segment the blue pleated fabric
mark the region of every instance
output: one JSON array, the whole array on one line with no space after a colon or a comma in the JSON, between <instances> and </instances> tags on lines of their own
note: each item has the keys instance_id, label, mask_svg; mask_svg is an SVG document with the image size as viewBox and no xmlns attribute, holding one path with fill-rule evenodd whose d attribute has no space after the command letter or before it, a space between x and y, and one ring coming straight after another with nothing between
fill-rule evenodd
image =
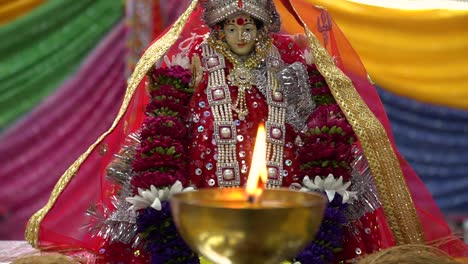
<instances>
[{"instance_id":1,"label":"blue pleated fabric","mask_svg":"<svg viewBox=\"0 0 468 264\"><path fill-rule=\"evenodd\" d=\"M382 89L377 88L390 120L398 149L413 167L432 193L437 203L445 213L468 214L468 111L433 105L398 96Z\"/></svg>"}]
</instances>

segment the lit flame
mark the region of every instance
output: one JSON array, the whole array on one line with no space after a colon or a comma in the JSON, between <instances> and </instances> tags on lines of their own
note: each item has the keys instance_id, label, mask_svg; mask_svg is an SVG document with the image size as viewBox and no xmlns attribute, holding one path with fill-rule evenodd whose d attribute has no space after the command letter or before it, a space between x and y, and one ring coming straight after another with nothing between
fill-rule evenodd
<instances>
[{"instance_id":1,"label":"lit flame","mask_svg":"<svg viewBox=\"0 0 468 264\"><path fill-rule=\"evenodd\" d=\"M251 166L246 186L246 191L249 198L253 198L255 200L259 198L262 193L268 176L267 172L266 159L266 134L264 125L260 124L258 128L254 149ZM259 184L259 179L260 181L260 187Z\"/></svg>"}]
</instances>

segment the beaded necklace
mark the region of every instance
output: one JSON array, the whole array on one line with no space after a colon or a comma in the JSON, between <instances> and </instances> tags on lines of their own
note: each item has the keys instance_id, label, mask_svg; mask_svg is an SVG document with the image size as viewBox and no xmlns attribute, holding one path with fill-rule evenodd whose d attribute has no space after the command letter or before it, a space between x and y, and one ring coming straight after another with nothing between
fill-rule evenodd
<instances>
[{"instance_id":1,"label":"beaded necklace","mask_svg":"<svg viewBox=\"0 0 468 264\"><path fill-rule=\"evenodd\" d=\"M248 114L248 108L246 104L245 94L246 90L250 90L253 84L254 76L251 74L252 70L258 67L259 63L265 59L269 51L272 44L272 39L268 35L261 37L261 41L256 42L254 54L250 56L244 61L232 52L227 43L210 35L208 39L208 45L224 56L229 61L232 63L233 67L227 78L232 86L238 86L238 95L235 103L232 108L238 115L240 120L245 120L245 118Z\"/></svg>"},{"instance_id":2,"label":"beaded necklace","mask_svg":"<svg viewBox=\"0 0 468 264\"><path fill-rule=\"evenodd\" d=\"M285 141L285 129L286 97L282 88L277 86L276 74L284 64L277 49L272 43L271 38L261 44L257 43L255 54L243 63L234 57L230 49L223 48L224 44L209 37L208 41L202 44L204 70L209 72L208 83L206 92L213 116L214 122L214 135L218 153L218 158L216 164L216 173L219 187L234 187L240 185L240 174L238 162L236 158L237 150L236 144L237 132L232 111L237 112L239 118L247 116L248 110L245 101L245 89L251 89L255 81L251 71L257 68L263 60L266 64L266 86L264 93L268 103L268 115L266 123L267 141L267 153L268 187L278 187L282 186L283 168L283 156ZM225 58L229 59L237 71L234 81L243 82L239 88L238 99L235 105L232 104L229 87L226 81L225 70L226 66ZM228 78L232 86L237 85Z\"/></svg>"}]
</instances>

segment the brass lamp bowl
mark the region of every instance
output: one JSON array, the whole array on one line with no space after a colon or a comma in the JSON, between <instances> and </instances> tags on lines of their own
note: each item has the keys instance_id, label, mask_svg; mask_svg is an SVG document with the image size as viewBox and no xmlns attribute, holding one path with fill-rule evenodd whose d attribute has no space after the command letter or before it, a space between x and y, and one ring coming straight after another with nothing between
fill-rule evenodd
<instances>
[{"instance_id":1,"label":"brass lamp bowl","mask_svg":"<svg viewBox=\"0 0 468 264\"><path fill-rule=\"evenodd\" d=\"M171 206L174 220L179 232L188 245L195 251L215 263L220 264L268 263L277 264L284 260L293 258L309 243L313 240L322 220L326 204L326 198L320 194L300 192L284 189L264 190L259 203L253 204L246 201L245 189L207 189L191 192L178 193L171 198Z\"/></svg>"}]
</instances>

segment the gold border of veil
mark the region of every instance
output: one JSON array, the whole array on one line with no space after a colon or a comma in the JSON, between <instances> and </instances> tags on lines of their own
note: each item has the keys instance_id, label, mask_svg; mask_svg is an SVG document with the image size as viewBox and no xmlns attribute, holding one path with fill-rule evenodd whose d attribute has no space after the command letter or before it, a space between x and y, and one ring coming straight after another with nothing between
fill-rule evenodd
<instances>
[{"instance_id":1,"label":"gold border of veil","mask_svg":"<svg viewBox=\"0 0 468 264\"><path fill-rule=\"evenodd\" d=\"M333 95L346 117L358 137L370 167L378 189L384 212L397 244L416 244L424 243L424 237L417 213L408 188L398 159L392 147L387 134L383 126L374 115L360 96L356 90L352 82L339 68L335 66L332 59L325 49L321 46L319 41L311 31L305 27L307 37L311 44L312 52L318 69L324 77Z\"/></svg>"},{"instance_id":2,"label":"gold border of veil","mask_svg":"<svg viewBox=\"0 0 468 264\"><path fill-rule=\"evenodd\" d=\"M420 244L425 242L424 234L417 213L398 159L393 149L385 129L358 93L351 80L334 64L333 60L326 50L304 21L302 22L317 68L324 77L335 99L358 137L370 167L378 189L385 215L394 237L397 245L408 244Z\"/></svg>"}]
</instances>

